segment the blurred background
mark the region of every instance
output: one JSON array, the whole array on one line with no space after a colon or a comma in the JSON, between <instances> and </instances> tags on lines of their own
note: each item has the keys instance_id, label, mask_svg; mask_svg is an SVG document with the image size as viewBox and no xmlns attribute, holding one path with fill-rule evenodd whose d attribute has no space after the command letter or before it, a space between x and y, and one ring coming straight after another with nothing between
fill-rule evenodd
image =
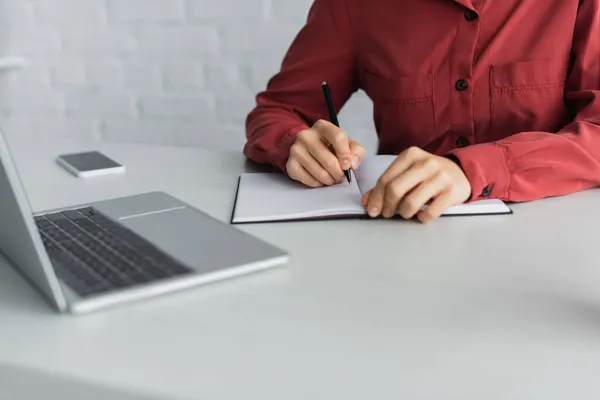
<instances>
[{"instance_id":1,"label":"blurred background","mask_svg":"<svg viewBox=\"0 0 600 400\"><path fill-rule=\"evenodd\" d=\"M1 54L22 57L28 62L19 72L3 73L0 96L1 122L7 134L36 137L68 137L202 147L240 151L245 141L244 120L254 104L254 97L278 69L286 49L305 21L312 0L0 0L1 24ZM376 140L372 122L372 104L361 91L340 111L340 123L355 138L364 143L370 153L375 151Z\"/></svg>"}]
</instances>

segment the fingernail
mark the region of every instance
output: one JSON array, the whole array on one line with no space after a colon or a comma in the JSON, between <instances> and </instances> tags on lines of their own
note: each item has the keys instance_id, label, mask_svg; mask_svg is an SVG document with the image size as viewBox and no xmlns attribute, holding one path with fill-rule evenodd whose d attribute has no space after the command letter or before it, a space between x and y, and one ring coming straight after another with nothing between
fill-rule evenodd
<instances>
[{"instance_id":1,"label":"fingernail","mask_svg":"<svg viewBox=\"0 0 600 400\"><path fill-rule=\"evenodd\" d=\"M341 164L342 169L346 170L350 168L350 166L348 160L343 160Z\"/></svg>"},{"instance_id":2,"label":"fingernail","mask_svg":"<svg viewBox=\"0 0 600 400\"><path fill-rule=\"evenodd\" d=\"M369 207L368 213L371 217L375 217L377 216L379 212L377 208L375 207L371 207L370 209Z\"/></svg>"},{"instance_id":3,"label":"fingernail","mask_svg":"<svg viewBox=\"0 0 600 400\"><path fill-rule=\"evenodd\" d=\"M352 166L354 169L358 168L360 162L360 158L357 156L353 156L352 159Z\"/></svg>"}]
</instances>

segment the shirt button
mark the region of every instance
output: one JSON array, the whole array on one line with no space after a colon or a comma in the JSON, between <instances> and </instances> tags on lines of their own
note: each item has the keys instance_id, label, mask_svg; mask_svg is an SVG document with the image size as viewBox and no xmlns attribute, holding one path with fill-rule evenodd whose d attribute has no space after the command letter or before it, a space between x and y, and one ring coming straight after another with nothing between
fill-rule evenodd
<instances>
[{"instance_id":1,"label":"shirt button","mask_svg":"<svg viewBox=\"0 0 600 400\"><path fill-rule=\"evenodd\" d=\"M474 21L478 19L478 15L475 11L468 9L467 11L466 9L464 16L467 21Z\"/></svg>"},{"instance_id":2,"label":"shirt button","mask_svg":"<svg viewBox=\"0 0 600 400\"><path fill-rule=\"evenodd\" d=\"M481 197L488 197L490 196L492 191L492 187L489 185L482 190Z\"/></svg>"},{"instance_id":3,"label":"shirt button","mask_svg":"<svg viewBox=\"0 0 600 400\"><path fill-rule=\"evenodd\" d=\"M455 84L455 88L459 91L464 91L468 89L468 85L469 86L467 81L463 79L459 79Z\"/></svg>"},{"instance_id":4,"label":"shirt button","mask_svg":"<svg viewBox=\"0 0 600 400\"><path fill-rule=\"evenodd\" d=\"M470 143L468 139L464 136L461 136L456 139L456 145L459 147L465 147L469 145Z\"/></svg>"}]
</instances>

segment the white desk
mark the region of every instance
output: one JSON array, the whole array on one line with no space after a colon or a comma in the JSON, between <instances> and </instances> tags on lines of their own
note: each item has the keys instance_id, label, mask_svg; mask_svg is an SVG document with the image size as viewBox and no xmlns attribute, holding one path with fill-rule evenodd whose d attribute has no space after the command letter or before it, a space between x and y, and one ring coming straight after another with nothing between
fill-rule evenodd
<instances>
[{"instance_id":1,"label":"white desk","mask_svg":"<svg viewBox=\"0 0 600 400\"><path fill-rule=\"evenodd\" d=\"M12 269L0 268L0 363L64 376L68 379L172 399L253 399L266 400L347 399L432 399L436 400L583 399L600 398L600 192L594 190L566 197L513 206L514 216L444 218L429 226L403 221L336 221L242 226L241 228L291 252L293 262L287 267L79 318L57 315ZM54 165L53 158L60 152L88 148L75 142L13 143L33 207L38 210L152 190L164 190L228 222L238 173L244 169L244 158L239 154L134 145L102 145L98 147L128 166L126 175L78 181Z\"/></svg>"},{"instance_id":2,"label":"white desk","mask_svg":"<svg viewBox=\"0 0 600 400\"><path fill-rule=\"evenodd\" d=\"M91 400L160 400L159 398L142 396L136 393L129 393L124 390L117 390L59 376L46 372L34 371L24 368L4 366L0 365L0 395L2 399L15 400Z\"/></svg>"}]
</instances>

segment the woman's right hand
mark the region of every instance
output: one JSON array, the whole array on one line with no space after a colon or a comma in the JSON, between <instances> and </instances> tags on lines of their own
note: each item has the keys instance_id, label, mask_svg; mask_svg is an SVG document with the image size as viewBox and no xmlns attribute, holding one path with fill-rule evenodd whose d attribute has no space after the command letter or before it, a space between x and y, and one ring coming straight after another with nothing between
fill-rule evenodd
<instances>
[{"instance_id":1,"label":"woman's right hand","mask_svg":"<svg viewBox=\"0 0 600 400\"><path fill-rule=\"evenodd\" d=\"M286 170L289 177L310 187L330 186L342 182L345 178L344 171L348 169L357 169L363 159L366 152L363 146L356 142L349 139L345 132L331 123L324 120L318 120L311 128L297 133L296 139L290 150L290 154L286 166Z\"/></svg>"}]
</instances>

